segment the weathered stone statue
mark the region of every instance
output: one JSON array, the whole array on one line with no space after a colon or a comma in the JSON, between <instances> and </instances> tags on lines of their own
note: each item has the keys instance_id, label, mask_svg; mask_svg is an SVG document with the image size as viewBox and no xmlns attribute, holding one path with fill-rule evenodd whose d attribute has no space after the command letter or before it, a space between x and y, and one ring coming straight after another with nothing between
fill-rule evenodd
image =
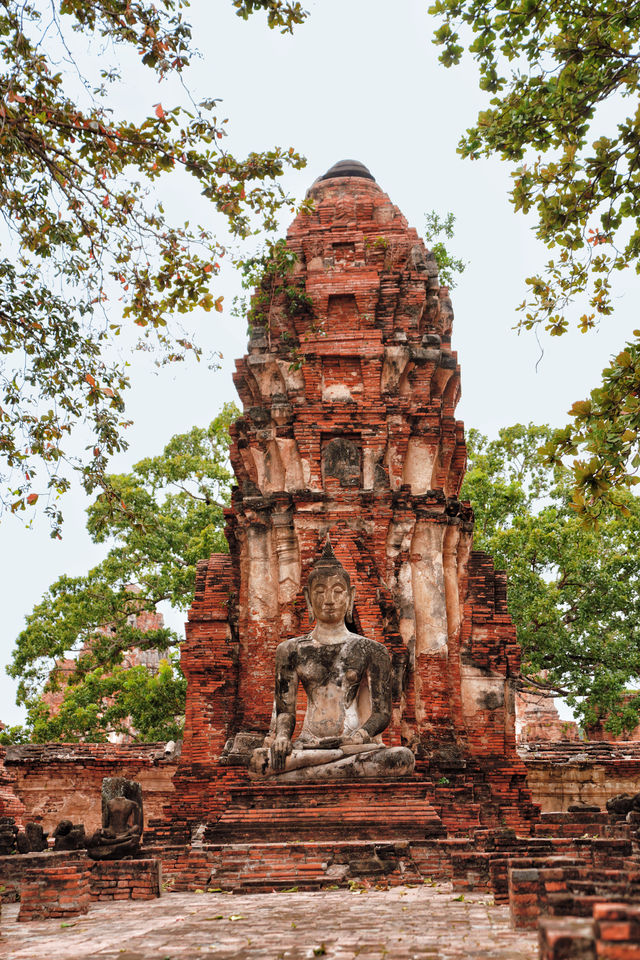
<instances>
[{"instance_id":1,"label":"weathered stone statue","mask_svg":"<svg viewBox=\"0 0 640 960\"><path fill-rule=\"evenodd\" d=\"M391 668L389 655L383 644L348 631L344 618L351 619L355 592L347 572L338 561L328 540L324 550L310 573L304 592L310 615L315 624L310 634L281 642L276 649L274 721L263 747L253 751L248 774L254 779L272 777L281 782L369 777L394 778L410 775L415 764L412 752L404 747L385 748L380 737L391 717ZM296 719L297 694L300 682L307 694L307 710L299 737L292 742Z\"/></svg>"},{"instance_id":2,"label":"weathered stone statue","mask_svg":"<svg viewBox=\"0 0 640 960\"><path fill-rule=\"evenodd\" d=\"M15 824L14 818L9 816L4 816L0 818L0 856L10 855L16 853L16 840L19 831Z\"/></svg>"},{"instance_id":3,"label":"weathered stone statue","mask_svg":"<svg viewBox=\"0 0 640 960\"><path fill-rule=\"evenodd\" d=\"M143 826L142 790L139 783L122 778L104 778L102 788L102 827L87 840L87 853L94 860L115 860L135 855L139 849Z\"/></svg>"},{"instance_id":4,"label":"weathered stone statue","mask_svg":"<svg viewBox=\"0 0 640 960\"><path fill-rule=\"evenodd\" d=\"M52 834L54 841L54 850L63 850L67 851L85 849L86 845L86 841L84 824L73 824L71 820L63 819L57 825Z\"/></svg>"},{"instance_id":5,"label":"weathered stone statue","mask_svg":"<svg viewBox=\"0 0 640 960\"><path fill-rule=\"evenodd\" d=\"M42 826L33 822L27 822L25 826L24 832L18 833L16 840L18 852L22 854L34 852L41 852L48 849L48 845L47 840L48 834L44 832Z\"/></svg>"}]
</instances>

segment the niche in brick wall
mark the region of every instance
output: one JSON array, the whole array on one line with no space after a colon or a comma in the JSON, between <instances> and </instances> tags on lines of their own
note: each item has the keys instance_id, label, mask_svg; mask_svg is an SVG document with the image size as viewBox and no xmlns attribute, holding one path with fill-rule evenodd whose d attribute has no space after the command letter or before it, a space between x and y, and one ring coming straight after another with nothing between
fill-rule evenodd
<instances>
[{"instance_id":1,"label":"niche in brick wall","mask_svg":"<svg viewBox=\"0 0 640 960\"><path fill-rule=\"evenodd\" d=\"M355 296L354 294L331 294L328 299L327 316L327 328L333 333L343 331L353 331L360 328L360 316Z\"/></svg>"},{"instance_id":2,"label":"niche in brick wall","mask_svg":"<svg viewBox=\"0 0 640 960\"><path fill-rule=\"evenodd\" d=\"M322 468L323 482L326 487L331 485L332 481L342 487L354 487L358 488L362 486L362 454L359 439L355 437L343 437L323 440L322 448Z\"/></svg>"},{"instance_id":3,"label":"niche in brick wall","mask_svg":"<svg viewBox=\"0 0 640 960\"><path fill-rule=\"evenodd\" d=\"M333 255L336 266L352 263L355 261L355 244L348 242L333 243Z\"/></svg>"}]
</instances>

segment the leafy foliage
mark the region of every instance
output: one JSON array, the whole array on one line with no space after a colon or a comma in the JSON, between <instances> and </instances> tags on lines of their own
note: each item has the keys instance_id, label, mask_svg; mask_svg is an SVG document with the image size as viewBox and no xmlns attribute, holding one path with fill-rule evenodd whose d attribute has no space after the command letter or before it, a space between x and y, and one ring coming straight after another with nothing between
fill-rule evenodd
<instances>
[{"instance_id":1,"label":"leafy foliage","mask_svg":"<svg viewBox=\"0 0 640 960\"><path fill-rule=\"evenodd\" d=\"M304 289L291 277L298 259L297 254L286 246L286 240L281 238L274 242L268 240L261 251L254 256L246 258L240 265L243 289L252 291L251 302L247 310L245 300L239 300L238 307L248 319L249 331L255 327L270 328L273 308L278 298L284 295L287 315L295 315L309 311L312 305L312 299L304 293Z\"/></svg>"},{"instance_id":2,"label":"leafy foliage","mask_svg":"<svg viewBox=\"0 0 640 960\"><path fill-rule=\"evenodd\" d=\"M293 31L294 25L303 23L308 15L299 2L283 2L283 0L233 0L233 5L237 10L237 15L246 20L253 13L263 9L267 14L269 28L281 27L283 33Z\"/></svg>"},{"instance_id":3,"label":"leafy foliage","mask_svg":"<svg viewBox=\"0 0 640 960\"><path fill-rule=\"evenodd\" d=\"M454 234L455 215L449 211L443 219L434 209L425 216L425 239L438 264L440 282L452 289L457 285L456 275L463 273L467 266L466 262L453 256L449 251L443 241L437 238L443 236L449 240L453 238Z\"/></svg>"},{"instance_id":4,"label":"leafy foliage","mask_svg":"<svg viewBox=\"0 0 640 960\"><path fill-rule=\"evenodd\" d=\"M159 602L166 601L184 611L192 602L197 561L228 549L223 532L223 508L228 504L232 477L228 463L229 425L239 412L229 403L207 429L196 427L171 439L160 456L148 458L135 465L131 473L109 477L109 493L101 493L88 510L88 530L95 543L112 543L106 558L82 577L60 576L27 618L27 626L18 638L8 673L19 680L18 702L27 705L29 732L37 739L79 738L94 739L119 728L130 715L142 740L163 728L168 738L175 735L176 716L182 712L184 681L175 663L166 663L157 676L151 676L144 666L125 670L124 660L132 648L166 650L181 639L166 627L150 629L136 623L136 614L155 610ZM59 716L52 716L40 693L58 690L61 675L54 665L70 654L77 658Z\"/></svg>"},{"instance_id":5,"label":"leafy foliage","mask_svg":"<svg viewBox=\"0 0 640 960\"><path fill-rule=\"evenodd\" d=\"M592 391L589 400L575 402L569 410L574 422L564 428L554 431L542 450L549 465L560 463L563 457L581 455L572 463L574 487L571 507L587 523L599 523L605 499L618 506L624 516L629 516L626 498L619 493L626 488L636 486L640 481L631 471L636 472L640 464L638 437L640 430L640 340L630 341L602 372L602 385ZM640 336L640 331L634 331L635 336Z\"/></svg>"},{"instance_id":6,"label":"leafy foliage","mask_svg":"<svg viewBox=\"0 0 640 960\"><path fill-rule=\"evenodd\" d=\"M130 736L135 729L135 740L142 742L167 741L181 737L185 709L186 681L180 670L175 654L170 659L163 659L155 673L142 665L128 667L116 666L109 671L99 668L87 674L82 681L67 688L59 712L52 713L47 704L38 698L30 704L28 727L12 727L0 737L1 742L32 742L41 743L54 741L73 742L79 741L106 742L112 733Z\"/></svg>"},{"instance_id":7,"label":"leafy foliage","mask_svg":"<svg viewBox=\"0 0 640 960\"><path fill-rule=\"evenodd\" d=\"M515 622L523 651L522 682L564 696L587 728L605 716L607 728L616 733L635 727L640 716L640 696L625 702L628 684L637 684L640 673L640 501L628 493L624 498L626 517L610 507L604 507L598 528L584 526L571 506L571 473L559 463L551 470L545 467L537 448L553 434L549 426L518 425L500 430L498 438L490 441L473 429L468 434L470 463L461 495L470 499L476 516L475 547L492 554L498 567L509 571L509 610Z\"/></svg>"},{"instance_id":8,"label":"leafy foliage","mask_svg":"<svg viewBox=\"0 0 640 960\"><path fill-rule=\"evenodd\" d=\"M494 154L514 165L511 200L516 210L536 213L536 234L548 248L559 250L542 274L527 278L530 295L522 305L521 329L542 326L555 337L568 330L567 308L577 298L587 297L588 307L577 323L584 333L613 311L611 275L630 267L640 272L640 114L637 97L640 66L640 7L632 0L555 0L550 4L531 0L501 0L495 5L482 0L437 0L430 9L443 20L434 39L444 48L440 59L447 67L460 62L466 45L479 67L481 88L491 95L490 103L459 143L459 153L470 158ZM596 517L602 501L614 499L636 470L637 437L620 440L626 431L639 429L637 365L627 362L627 355L638 353L638 331L634 341L612 361L594 398L592 415L579 412L563 435L551 439L554 453L575 455L574 483L579 494L574 505L582 513Z\"/></svg>"},{"instance_id":9,"label":"leafy foliage","mask_svg":"<svg viewBox=\"0 0 640 960\"><path fill-rule=\"evenodd\" d=\"M69 488L70 469L79 469L87 492L104 487L108 457L125 447L124 395L129 383L123 362L111 359L115 338L126 330L137 336L140 349L153 349L158 363L175 362L202 351L174 318L197 308L222 311L222 298L212 288L225 249L208 228L171 222L150 190L156 182L171 176L174 189L186 190L191 182L223 218L232 237L245 237L258 226L272 229L281 204L291 202L277 182L286 166L301 167L305 161L291 149L275 149L236 159L225 147L226 121L218 117L218 101L212 98L193 105L185 88L185 105L150 104L142 121L119 115L113 104L122 78L108 60L121 47L135 52L159 80L184 73L194 53L191 27L182 16L187 1L61 0L46 8L20 0L2 0L0 7L0 200L8 242L0 259L0 456L2 463L0 506L18 512L45 500L54 535L59 535L61 518L57 497ZM273 0L232 0L240 17L266 11L268 25L289 32L307 16L299 4ZM96 76L83 75L75 55L77 33L92 45ZM78 456L68 438L86 423L90 440L87 456Z\"/></svg>"}]
</instances>

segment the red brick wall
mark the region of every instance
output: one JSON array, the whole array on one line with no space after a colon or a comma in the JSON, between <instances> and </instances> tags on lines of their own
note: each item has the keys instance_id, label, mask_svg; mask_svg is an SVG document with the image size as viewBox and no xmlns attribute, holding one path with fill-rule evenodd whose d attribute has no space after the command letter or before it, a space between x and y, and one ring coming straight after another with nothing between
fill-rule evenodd
<instances>
[{"instance_id":1,"label":"red brick wall","mask_svg":"<svg viewBox=\"0 0 640 960\"><path fill-rule=\"evenodd\" d=\"M619 743L573 742L542 743L528 744L521 752L527 772L527 780L535 802L540 805L542 812L567 811L570 805L578 802L597 805L603 810L608 799L622 793L637 794L640 781L640 746L637 742Z\"/></svg>"},{"instance_id":2,"label":"red brick wall","mask_svg":"<svg viewBox=\"0 0 640 960\"><path fill-rule=\"evenodd\" d=\"M42 745L19 745L6 748L4 771L12 781L14 800L7 803L8 810L12 801L23 822L30 820L41 823L46 832L51 832L62 818L85 824L86 832L90 833L101 826L101 790L103 777L123 776L142 783L145 823L163 816L163 810L173 793L172 779L176 769L176 762L163 759L164 744L135 745L105 744L53 744Z\"/></svg>"},{"instance_id":3,"label":"red brick wall","mask_svg":"<svg viewBox=\"0 0 640 960\"><path fill-rule=\"evenodd\" d=\"M20 887L20 910L17 919L22 922L43 919L73 917L87 912L89 904L89 868L87 862L83 860L74 862L42 862L25 871Z\"/></svg>"}]
</instances>

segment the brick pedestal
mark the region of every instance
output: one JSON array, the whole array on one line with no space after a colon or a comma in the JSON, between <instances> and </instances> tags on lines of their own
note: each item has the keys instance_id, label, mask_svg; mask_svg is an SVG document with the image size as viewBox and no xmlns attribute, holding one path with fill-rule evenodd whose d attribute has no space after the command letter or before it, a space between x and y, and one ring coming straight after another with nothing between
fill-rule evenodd
<instances>
[{"instance_id":1,"label":"brick pedestal","mask_svg":"<svg viewBox=\"0 0 640 960\"><path fill-rule=\"evenodd\" d=\"M115 900L149 900L161 896L161 862L156 859L141 859L143 860L101 861L93 863L90 874L90 897L92 901Z\"/></svg>"},{"instance_id":2,"label":"brick pedestal","mask_svg":"<svg viewBox=\"0 0 640 960\"><path fill-rule=\"evenodd\" d=\"M57 918L67 918L87 913L89 904L89 870L86 860L70 864L33 867L25 871L20 886L21 904L17 920L24 921Z\"/></svg>"},{"instance_id":3,"label":"brick pedestal","mask_svg":"<svg viewBox=\"0 0 640 960\"><path fill-rule=\"evenodd\" d=\"M428 788L423 782L375 781L303 784L276 784L263 782L232 790L227 808L221 818L205 830L205 841L215 843L297 840L361 840L422 839L445 835L442 822L428 799Z\"/></svg>"}]
</instances>

